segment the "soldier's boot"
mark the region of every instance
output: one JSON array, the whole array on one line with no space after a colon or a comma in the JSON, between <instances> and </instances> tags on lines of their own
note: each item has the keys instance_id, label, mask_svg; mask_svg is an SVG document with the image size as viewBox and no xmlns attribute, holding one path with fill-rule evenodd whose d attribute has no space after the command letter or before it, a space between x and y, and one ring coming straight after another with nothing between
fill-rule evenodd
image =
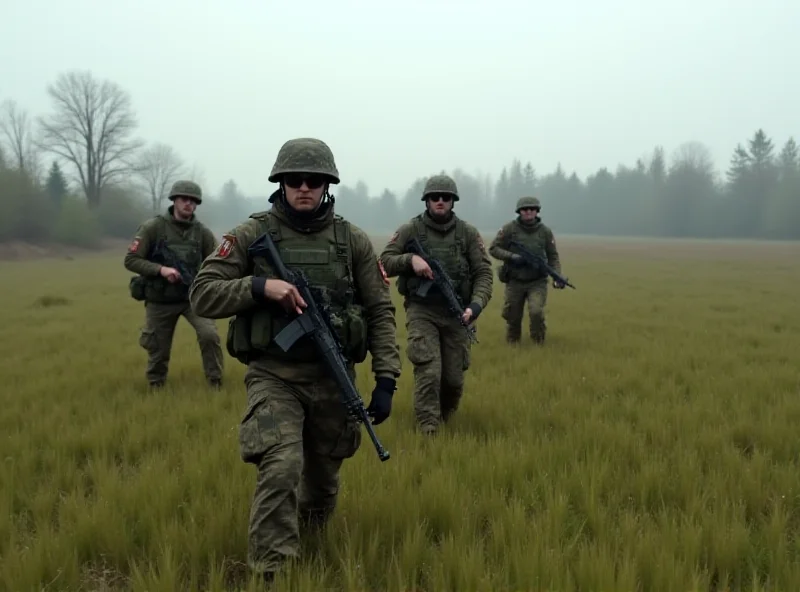
<instances>
[{"instance_id":1,"label":"soldier's boot","mask_svg":"<svg viewBox=\"0 0 800 592\"><path fill-rule=\"evenodd\" d=\"M158 390L162 389L165 385L165 379L159 379L157 380L150 380L149 382L149 386L150 390Z\"/></svg>"},{"instance_id":2,"label":"soldier's boot","mask_svg":"<svg viewBox=\"0 0 800 592\"><path fill-rule=\"evenodd\" d=\"M276 575L274 571L262 572L261 579L265 590L269 590L273 589L273 587Z\"/></svg>"},{"instance_id":3,"label":"soldier's boot","mask_svg":"<svg viewBox=\"0 0 800 592\"><path fill-rule=\"evenodd\" d=\"M333 513L334 508L330 507L302 507L301 505L298 515L300 527L310 532L316 532L321 530L325 527Z\"/></svg>"},{"instance_id":4,"label":"soldier's boot","mask_svg":"<svg viewBox=\"0 0 800 592\"><path fill-rule=\"evenodd\" d=\"M442 420L445 424L450 420L457 410L463 394L463 386L459 387L454 387L444 384L443 383L441 390L441 410Z\"/></svg>"},{"instance_id":5,"label":"soldier's boot","mask_svg":"<svg viewBox=\"0 0 800 592\"><path fill-rule=\"evenodd\" d=\"M418 431L424 436L434 436L438 431L438 425L427 423L429 424L423 424L418 426Z\"/></svg>"},{"instance_id":6,"label":"soldier's boot","mask_svg":"<svg viewBox=\"0 0 800 592\"><path fill-rule=\"evenodd\" d=\"M512 323L508 322L506 328L506 342L510 344L516 344L520 342L521 336L521 323Z\"/></svg>"},{"instance_id":7,"label":"soldier's boot","mask_svg":"<svg viewBox=\"0 0 800 592\"><path fill-rule=\"evenodd\" d=\"M546 323L543 314L531 315L530 330L530 336L534 343L540 345L544 344L546 336Z\"/></svg>"},{"instance_id":8,"label":"soldier's boot","mask_svg":"<svg viewBox=\"0 0 800 592\"><path fill-rule=\"evenodd\" d=\"M208 382L209 386L214 390L221 390L222 386L222 379L209 379Z\"/></svg>"}]
</instances>

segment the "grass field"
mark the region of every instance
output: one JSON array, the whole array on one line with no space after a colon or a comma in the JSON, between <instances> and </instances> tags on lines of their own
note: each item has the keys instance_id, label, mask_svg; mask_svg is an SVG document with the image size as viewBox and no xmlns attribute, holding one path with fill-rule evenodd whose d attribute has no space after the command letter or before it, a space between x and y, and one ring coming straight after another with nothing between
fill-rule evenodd
<instances>
[{"instance_id":1,"label":"grass field","mask_svg":"<svg viewBox=\"0 0 800 592\"><path fill-rule=\"evenodd\" d=\"M412 373L405 355L404 315L398 305L398 337L405 365L391 419L376 429L393 458L380 464L368 439L343 469L343 487L337 512L325 534L305 540L305 558L276 583L279 590L508 590L601 591L800 590L800 399L799 324L800 244L560 240L565 271L579 289L549 292L547 346L511 348L503 342L502 284L482 317L461 411L437 440L425 441L413 430L411 407ZM247 520L255 472L238 459L237 425L244 408L243 367L226 356L226 386L221 394L206 389L193 332L183 320L178 326L167 392L148 394L143 375L146 354L136 345L144 310L128 296L122 252L67 260L1 263L2 290L0 360L0 587L4 590L257 590L244 568ZM373 384L365 363L358 382L367 401Z\"/></svg>"}]
</instances>

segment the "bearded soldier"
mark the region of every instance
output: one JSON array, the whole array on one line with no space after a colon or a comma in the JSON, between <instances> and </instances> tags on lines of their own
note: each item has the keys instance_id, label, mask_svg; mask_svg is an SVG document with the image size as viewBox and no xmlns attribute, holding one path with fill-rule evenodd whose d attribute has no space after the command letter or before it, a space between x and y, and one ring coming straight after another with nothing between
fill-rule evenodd
<instances>
[{"instance_id":1,"label":"bearded soldier","mask_svg":"<svg viewBox=\"0 0 800 592\"><path fill-rule=\"evenodd\" d=\"M548 287L547 281L548 275L541 268L537 269L525 264L521 255L509 250L509 241L516 240L533 253L540 256L561 275L560 260L553 233L549 227L542 222L539 216L541 209L540 201L535 197L522 197L517 202L516 211L518 217L504 225L499 231L488 250L491 256L503 262L498 274L499 281L505 284L505 299L502 316L507 322L506 338L509 343L518 343L521 336L521 325L526 300L530 319L530 337L536 343L540 344L544 343L546 332L544 309L546 303ZM563 289L566 285L554 279L553 288Z\"/></svg>"},{"instance_id":2,"label":"bearded soldier","mask_svg":"<svg viewBox=\"0 0 800 592\"><path fill-rule=\"evenodd\" d=\"M308 337L303 337L285 352L275 342L276 335L308 305L293 284L280 280L268 257L248 254L248 247L260 236L268 232L287 268L303 271L330 310L354 379L356 366L371 352L375 385L367 411L376 426L389 417L401 364L396 337L395 314L388 285L366 232L334 213L334 197L328 193L329 185L340 183L339 174L330 148L319 139L301 138L287 141L279 151L268 181L281 184L270 197L271 209L255 214L224 236L219 249L204 262L189 295L198 313L214 318L232 317L226 346L230 354L248 365L245 378L249 401L238 431L241 459L257 467L257 482L250 514L248 564L269 582L286 559L299 555L299 525L321 527L335 508L339 489L339 473L343 460L353 456L361 444L361 428L346 412L339 389Z\"/></svg>"},{"instance_id":3,"label":"bearded soldier","mask_svg":"<svg viewBox=\"0 0 800 592\"><path fill-rule=\"evenodd\" d=\"M452 209L459 196L455 181L447 175L434 175L426 181L422 197L426 210L401 226L389 241L381 255L381 261L388 277L398 276L397 289L404 298L407 333L407 356L414 368L414 406L417 425L423 434L430 435L436 432L441 422L446 422L458 408L463 393L464 373L470 366L470 342L462 324L471 324L477 319L491 299L493 283L492 267L481 237L476 228L458 217ZM423 279L433 279L432 269L421 256L406 252L404 246L410 238L416 238L430 257L439 261L456 288L465 310L461 318L454 317L440 291L434 285L423 298L415 293Z\"/></svg>"},{"instance_id":4,"label":"bearded soldier","mask_svg":"<svg viewBox=\"0 0 800 592\"><path fill-rule=\"evenodd\" d=\"M215 250L216 240L212 232L196 218L195 210L202 202L202 192L199 185L191 181L179 180L173 184L168 197L173 203L164 214L155 217L140 225L125 257L124 264L126 269L139 275L131 279L130 290L133 298L145 302L146 320L139 339L140 346L149 353L146 376L152 388L163 386L167 377L174 332L179 317L183 316L195 330L206 378L212 387L219 388L222 382L223 358L220 339L214 321L199 317L189 304L189 287L203 260Z\"/></svg>"}]
</instances>

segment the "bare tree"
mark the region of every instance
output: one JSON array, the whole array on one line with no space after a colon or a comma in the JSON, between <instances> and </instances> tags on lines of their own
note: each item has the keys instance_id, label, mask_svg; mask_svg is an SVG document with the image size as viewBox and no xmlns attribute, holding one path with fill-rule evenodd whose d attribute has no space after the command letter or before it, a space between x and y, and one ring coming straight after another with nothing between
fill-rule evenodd
<instances>
[{"instance_id":1,"label":"bare tree","mask_svg":"<svg viewBox=\"0 0 800 592\"><path fill-rule=\"evenodd\" d=\"M157 143L142 152L135 167L135 173L143 184L150 198L154 214L159 211L172 183L182 174L183 164L180 158L169 145Z\"/></svg>"},{"instance_id":2,"label":"bare tree","mask_svg":"<svg viewBox=\"0 0 800 592\"><path fill-rule=\"evenodd\" d=\"M674 150L672 168L692 168L709 176L713 176L714 170L713 159L707 146L701 142L693 141L683 142L675 151Z\"/></svg>"},{"instance_id":3,"label":"bare tree","mask_svg":"<svg viewBox=\"0 0 800 592\"><path fill-rule=\"evenodd\" d=\"M60 75L55 84L48 86L47 91L55 106L55 111L50 117L40 119L42 130L41 148L60 156L73 165L90 207L96 207L100 202L103 189L130 173L135 152L143 145L140 141L130 138L137 125L129 94L115 83L107 80L97 81L89 71L75 71Z\"/></svg>"},{"instance_id":4,"label":"bare tree","mask_svg":"<svg viewBox=\"0 0 800 592\"><path fill-rule=\"evenodd\" d=\"M207 185L205 173L202 167L195 162L186 174L186 179L193 181L201 186L205 194L207 190Z\"/></svg>"},{"instance_id":5,"label":"bare tree","mask_svg":"<svg viewBox=\"0 0 800 592\"><path fill-rule=\"evenodd\" d=\"M33 130L33 122L26 110L19 108L16 102L12 100L5 100L0 109L0 130L11 161L5 164L14 166L19 170L26 173L34 180L39 180L40 167L39 156Z\"/></svg>"}]
</instances>

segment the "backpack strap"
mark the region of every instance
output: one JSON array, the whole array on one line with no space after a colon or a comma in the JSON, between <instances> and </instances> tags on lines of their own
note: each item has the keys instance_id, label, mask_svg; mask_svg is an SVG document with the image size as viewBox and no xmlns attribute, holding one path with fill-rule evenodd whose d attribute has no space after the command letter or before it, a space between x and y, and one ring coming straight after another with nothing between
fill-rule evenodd
<instances>
[{"instance_id":1,"label":"backpack strap","mask_svg":"<svg viewBox=\"0 0 800 592\"><path fill-rule=\"evenodd\" d=\"M336 244L336 255L338 260L344 262L347 271L349 283L354 286L354 280L352 260L352 253L350 244L351 236L351 228L349 222L339 215L335 215L333 220L334 236Z\"/></svg>"}]
</instances>

